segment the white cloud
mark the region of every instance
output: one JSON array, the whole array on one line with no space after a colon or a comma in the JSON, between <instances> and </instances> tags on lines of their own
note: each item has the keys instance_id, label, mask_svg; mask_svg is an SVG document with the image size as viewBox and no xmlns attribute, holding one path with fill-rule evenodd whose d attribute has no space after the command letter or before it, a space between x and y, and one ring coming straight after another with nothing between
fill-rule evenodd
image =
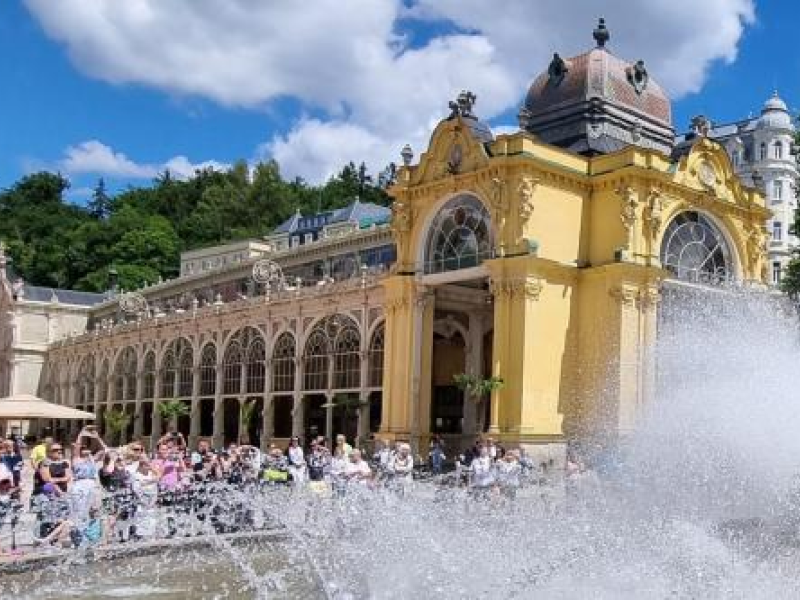
<instances>
[{"instance_id":1,"label":"white cloud","mask_svg":"<svg viewBox=\"0 0 800 600\"><path fill-rule=\"evenodd\" d=\"M350 161L358 163L366 157L379 157L383 160L382 164L388 164L392 157L385 156L388 147L384 140L379 138L366 129L357 125L335 121L324 123L318 120L303 120L285 136L276 136L273 140L262 147L260 154L274 157L285 172L289 166L290 176L299 176L309 181L323 181L335 174L337 170Z\"/></svg>"},{"instance_id":2,"label":"white cloud","mask_svg":"<svg viewBox=\"0 0 800 600\"><path fill-rule=\"evenodd\" d=\"M199 163L191 163L187 157L180 155L168 160L158 168L158 172L170 171L171 175L178 179L187 179L194 175L196 171L210 168L216 170L225 170L229 169L231 165L213 160L204 161Z\"/></svg>"},{"instance_id":3,"label":"white cloud","mask_svg":"<svg viewBox=\"0 0 800 600\"><path fill-rule=\"evenodd\" d=\"M500 5L492 0L416 0L408 7L400 0L316 0L299 6L291 1L213 0L60 0L24 0L50 36L66 45L73 63L86 74L114 83L138 83L181 95L198 95L229 106L258 107L285 96L297 99L308 108L325 111L325 119L300 119L266 144L288 176L298 174L317 181L341 166L343 158L366 161L374 170L382 167L408 141L420 152L435 122L446 113L446 103L465 87L478 94L477 114L489 120L518 106L531 79L546 66L554 50L567 57L588 49L597 13L603 13L612 32L611 50L628 59L644 58L651 74L676 97L700 90L713 61L734 61L744 26L754 20L754 0L650 0L641 3L628 0L507 0ZM450 22L453 30L412 47L397 31L399 19Z\"/></svg>"},{"instance_id":4,"label":"white cloud","mask_svg":"<svg viewBox=\"0 0 800 600\"><path fill-rule=\"evenodd\" d=\"M189 161L185 156L177 156L170 159L161 164L145 164L137 163L127 157L124 153L115 151L110 147L97 140L88 140L73 146L68 146L64 152L64 157L58 161L57 169L69 175L94 174L113 178L130 179L150 179L167 170L178 179L185 179L194 174L196 170L211 167L218 169L229 168L227 164L210 161L194 164Z\"/></svg>"},{"instance_id":5,"label":"white cloud","mask_svg":"<svg viewBox=\"0 0 800 600\"><path fill-rule=\"evenodd\" d=\"M110 147L96 140L89 140L74 146L70 146L65 150L63 159L59 161L59 168L67 174L100 174L112 177L129 178L150 178L155 176L158 172L154 166L138 164L127 158L125 154L113 151Z\"/></svg>"},{"instance_id":6,"label":"white cloud","mask_svg":"<svg viewBox=\"0 0 800 600\"><path fill-rule=\"evenodd\" d=\"M755 0L648 0L644 3L627 0L605 0L601 2L582 0L509 0L499 11L496 4L482 0L418 0L411 12L421 18L445 18L464 28L478 30L491 41L496 48L501 61L530 78L545 67L553 52L557 51L563 56L572 56L585 50L592 44L591 31L598 16L604 16L611 33L610 49L621 57L629 59L645 59L651 74L676 98L701 90L710 65L717 60L732 62L736 57L738 44L745 26L755 21Z\"/></svg>"}]
</instances>

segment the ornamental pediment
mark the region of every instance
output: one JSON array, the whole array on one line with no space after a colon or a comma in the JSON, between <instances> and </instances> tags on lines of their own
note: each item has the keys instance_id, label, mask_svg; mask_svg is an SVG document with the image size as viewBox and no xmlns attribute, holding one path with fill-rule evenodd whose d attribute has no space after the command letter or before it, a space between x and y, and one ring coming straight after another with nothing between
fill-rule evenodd
<instances>
[{"instance_id":1,"label":"ornamental pediment","mask_svg":"<svg viewBox=\"0 0 800 600\"><path fill-rule=\"evenodd\" d=\"M696 141L687 152L680 157L675 172L674 179L676 183L707 195L711 198L743 206L750 206L758 195L743 186L739 178L736 174L727 152L717 143L705 137L698 137ZM763 197L759 203L763 207Z\"/></svg>"},{"instance_id":2,"label":"ornamental pediment","mask_svg":"<svg viewBox=\"0 0 800 600\"><path fill-rule=\"evenodd\" d=\"M430 141L427 151L423 153L410 181L411 186L447 179L463 173L473 172L488 165L490 158L485 146L492 138L491 132L486 125L474 118L456 115L440 123L435 129Z\"/></svg>"}]
</instances>

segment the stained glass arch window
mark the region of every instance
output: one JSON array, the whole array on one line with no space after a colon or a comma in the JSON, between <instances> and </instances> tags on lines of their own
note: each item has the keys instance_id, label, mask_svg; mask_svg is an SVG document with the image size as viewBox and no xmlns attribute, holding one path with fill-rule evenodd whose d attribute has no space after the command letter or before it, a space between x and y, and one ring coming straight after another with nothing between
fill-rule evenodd
<instances>
[{"instance_id":1,"label":"stained glass arch window","mask_svg":"<svg viewBox=\"0 0 800 600\"><path fill-rule=\"evenodd\" d=\"M687 211L677 215L670 223L664 233L661 250L661 265L678 279L695 283L719 285L730 281L734 276L732 254L728 243L720 229L707 217L698 212Z\"/></svg>"},{"instance_id":2,"label":"stained glass arch window","mask_svg":"<svg viewBox=\"0 0 800 600\"><path fill-rule=\"evenodd\" d=\"M485 260L494 257L494 242L490 216L482 202L474 196L463 194L448 200L435 217L428 233L425 251L424 270L426 274L438 273L463 269L477 266Z\"/></svg>"}]
</instances>

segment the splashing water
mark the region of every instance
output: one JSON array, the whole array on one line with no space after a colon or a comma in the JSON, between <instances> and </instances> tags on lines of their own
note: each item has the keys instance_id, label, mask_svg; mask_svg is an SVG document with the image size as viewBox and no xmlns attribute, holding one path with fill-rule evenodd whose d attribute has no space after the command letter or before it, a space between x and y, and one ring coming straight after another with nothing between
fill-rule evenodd
<instances>
[{"instance_id":1,"label":"splashing water","mask_svg":"<svg viewBox=\"0 0 800 600\"><path fill-rule=\"evenodd\" d=\"M656 393L643 407L637 432L618 443L615 454L599 453L589 459L599 470L598 478L585 477L575 496L565 496L559 484L526 486L512 502L499 496L477 503L461 488L438 489L432 484L418 484L409 496L352 488L343 501L306 492L269 492L246 500L281 523L288 533L281 539L243 549L218 539L211 559L195 551L177 552L173 559L153 558L82 567L93 578L101 571L107 582L122 581L136 571L148 573L151 590L188 584L214 571L214 582L229 581L229 588L203 597L258 598L479 598L784 598L800 596L800 550L794 496L800 460L800 337L796 318L775 300L763 295L698 293L678 290L666 294L659 321ZM80 590L83 581L74 568L59 573ZM22 598L50 598L14 582ZM174 572L175 561L186 568Z\"/></svg>"}]
</instances>

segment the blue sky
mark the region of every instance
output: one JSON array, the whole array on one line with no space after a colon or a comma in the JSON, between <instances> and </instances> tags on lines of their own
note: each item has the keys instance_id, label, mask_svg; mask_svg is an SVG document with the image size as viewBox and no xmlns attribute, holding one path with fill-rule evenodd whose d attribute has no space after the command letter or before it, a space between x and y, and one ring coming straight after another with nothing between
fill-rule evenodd
<instances>
[{"instance_id":1,"label":"blue sky","mask_svg":"<svg viewBox=\"0 0 800 600\"><path fill-rule=\"evenodd\" d=\"M0 72L4 81L0 98L0 187L8 186L25 173L43 168L59 169L71 177L73 199L80 202L101 175L115 188L143 184L168 164L180 173L202 164L226 165L236 160L276 156L287 174L319 181L346 160L366 160L375 171L392 159L407 140L419 151L436 119L445 114L447 101L462 87L478 90L478 111L494 125L512 125L527 84L557 50L567 57L589 47L596 14L605 14L612 32L612 50L628 59L644 57L654 78L665 84L674 97L675 126L682 130L693 114L703 113L720 123L756 113L775 87L794 111L800 98L800 59L791 40L800 12L797 3L741 0L644 0L633 7L625 0L541 0L536 3L508 0L502 14L491 0L341 0L320 0L297 13L297 3L280 0L257 6L245 0L215 0L142 0L122 8L112 0L10 0L0 3Z\"/></svg>"}]
</instances>

